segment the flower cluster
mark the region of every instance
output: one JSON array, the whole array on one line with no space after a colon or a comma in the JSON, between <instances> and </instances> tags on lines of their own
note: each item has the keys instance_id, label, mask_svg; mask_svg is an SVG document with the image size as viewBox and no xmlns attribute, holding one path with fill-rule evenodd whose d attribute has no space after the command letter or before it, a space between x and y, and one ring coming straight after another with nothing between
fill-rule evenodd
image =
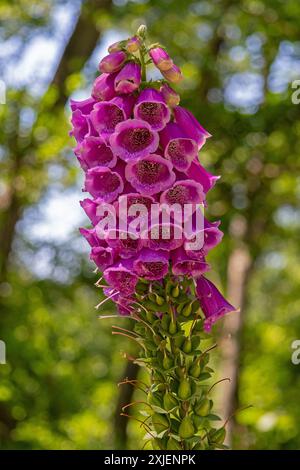
<instances>
[{"instance_id":1,"label":"flower cluster","mask_svg":"<svg viewBox=\"0 0 300 470\"><path fill-rule=\"evenodd\" d=\"M168 227L159 219L157 223L149 226L150 237L143 237L141 232L117 228L117 235L108 229L99 233L97 227L101 218L99 208L108 203L116 207L126 198L127 206L142 204L150 208L153 203L163 203L164 207L191 204L199 212L199 206L206 206L206 195L219 178L210 174L199 162L198 153L210 135L187 109L179 105L180 97L168 83L178 83L182 78L181 71L161 46L146 47L140 35L124 40L110 46L108 55L102 59L99 65L100 74L93 84L91 97L81 102L71 100L73 135L77 143L74 151L85 174L84 190L91 195L80 203L91 221L92 228L80 230L91 246L91 258L102 273L107 285L104 293L115 302L121 315L130 315L133 310L138 282L160 282L168 276L176 282L185 277L196 283L198 300L205 317L205 328L209 329L218 318L233 309L216 288L203 274L209 269L206 258L207 253L222 240L219 222L211 223L204 218L202 246L196 250L189 249L185 232L179 237L174 236L176 221L174 214ZM164 79L153 82L146 82L146 64L151 61L160 71Z\"/></svg>"}]
</instances>

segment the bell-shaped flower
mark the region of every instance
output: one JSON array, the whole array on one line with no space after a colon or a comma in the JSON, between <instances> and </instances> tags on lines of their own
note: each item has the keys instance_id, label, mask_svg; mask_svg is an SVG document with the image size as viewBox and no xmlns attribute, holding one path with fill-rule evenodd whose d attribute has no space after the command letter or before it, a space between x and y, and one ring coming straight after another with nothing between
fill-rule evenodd
<instances>
[{"instance_id":1,"label":"bell-shaped flower","mask_svg":"<svg viewBox=\"0 0 300 470\"><path fill-rule=\"evenodd\" d=\"M141 81L141 66L134 62L128 62L116 76L114 81L115 91L119 94L128 94L133 92L139 88Z\"/></svg>"},{"instance_id":2,"label":"bell-shaped flower","mask_svg":"<svg viewBox=\"0 0 300 470\"><path fill-rule=\"evenodd\" d=\"M148 280L158 280L163 278L167 275L168 271L169 263L169 252L161 250L155 251L145 248L143 248L136 258L133 263L133 267L136 274L140 277L142 277Z\"/></svg>"},{"instance_id":3,"label":"bell-shaped flower","mask_svg":"<svg viewBox=\"0 0 300 470\"><path fill-rule=\"evenodd\" d=\"M104 278L110 287L114 288L124 296L128 296L134 293L136 285L138 281L138 277L134 274L131 260L123 260L106 269L103 273Z\"/></svg>"},{"instance_id":4,"label":"bell-shaped flower","mask_svg":"<svg viewBox=\"0 0 300 470\"><path fill-rule=\"evenodd\" d=\"M209 264L205 261L204 257L196 260L191 258L187 253L182 246L175 250L171 253L172 267L172 271L174 275L181 275L194 278L198 277L210 269Z\"/></svg>"},{"instance_id":5,"label":"bell-shaped flower","mask_svg":"<svg viewBox=\"0 0 300 470\"><path fill-rule=\"evenodd\" d=\"M198 148L196 142L192 139L188 137L176 123L170 122L166 126L160 133L160 141L162 146L164 150L164 155L167 159L171 161L174 167L179 171L186 172L189 168L193 160L197 157L198 153Z\"/></svg>"},{"instance_id":6,"label":"bell-shaped flower","mask_svg":"<svg viewBox=\"0 0 300 470\"><path fill-rule=\"evenodd\" d=\"M123 51L119 50L111 53L106 56L100 61L99 66L99 70L104 73L111 73L119 71L125 62L127 58L127 54Z\"/></svg>"},{"instance_id":7,"label":"bell-shaped flower","mask_svg":"<svg viewBox=\"0 0 300 470\"><path fill-rule=\"evenodd\" d=\"M90 168L97 166L102 166L111 168L115 166L117 161L117 157L113 153L111 149L105 142L101 137L87 136L76 148L74 151L80 163L82 168L86 171Z\"/></svg>"},{"instance_id":8,"label":"bell-shaped flower","mask_svg":"<svg viewBox=\"0 0 300 470\"><path fill-rule=\"evenodd\" d=\"M207 138L211 137L211 134L206 131L200 124L190 111L182 107L178 106L174 108L174 118L177 123L186 134L190 138L197 142L199 150L203 146Z\"/></svg>"},{"instance_id":9,"label":"bell-shaped flower","mask_svg":"<svg viewBox=\"0 0 300 470\"><path fill-rule=\"evenodd\" d=\"M110 137L109 141L112 149L120 158L126 161L135 160L144 157L153 152L157 149L159 142L159 137L157 132L153 131L148 123L139 119L128 119L128 120L120 123L116 126L115 131Z\"/></svg>"},{"instance_id":10,"label":"bell-shaped flower","mask_svg":"<svg viewBox=\"0 0 300 470\"><path fill-rule=\"evenodd\" d=\"M124 185L121 176L116 172L110 170L109 168L99 166L89 169L86 173L85 184L84 189L88 192L99 202L113 202L116 198L123 190Z\"/></svg>"},{"instance_id":11,"label":"bell-shaped flower","mask_svg":"<svg viewBox=\"0 0 300 470\"><path fill-rule=\"evenodd\" d=\"M93 110L90 115L91 121L95 129L103 138L108 139L110 135L114 132L117 125L128 118L132 111L135 100L132 96L126 96L124 97L116 97L109 101L105 101L99 102L95 105Z\"/></svg>"},{"instance_id":12,"label":"bell-shaped flower","mask_svg":"<svg viewBox=\"0 0 300 470\"><path fill-rule=\"evenodd\" d=\"M172 164L167 160L160 156L155 154L151 154L138 160L128 162L125 171L125 178L129 181L136 191L140 192L141 194L150 196L158 193L172 186L175 180L175 174L172 170Z\"/></svg>"},{"instance_id":13,"label":"bell-shaped flower","mask_svg":"<svg viewBox=\"0 0 300 470\"><path fill-rule=\"evenodd\" d=\"M196 288L196 292L202 310L205 316L205 320L204 327L208 332L211 328L212 324L213 324L220 318L226 314L232 311L236 310L222 295L213 283L204 277L202 276L197 279Z\"/></svg>"},{"instance_id":14,"label":"bell-shaped flower","mask_svg":"<svg viewBox=\"0 0 300 470\"><path fill-rule=\"evenodd\" d=\"M141 92L137 101L134 108L134 117L148 122L153 130L158 131L162 130L169 121L170 119L170 111L161 93L156 90L151 88L147 88Z\"/></svg>"}]
</instances>

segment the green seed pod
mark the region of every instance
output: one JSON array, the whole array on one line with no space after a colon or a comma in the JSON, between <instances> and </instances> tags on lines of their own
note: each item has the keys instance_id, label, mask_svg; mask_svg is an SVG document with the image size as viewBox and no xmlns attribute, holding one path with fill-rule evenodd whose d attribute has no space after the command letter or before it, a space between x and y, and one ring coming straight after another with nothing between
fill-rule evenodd
<instances>
[{"instance_id":1,"label":"green seed pod","mask_svg":"<svg viewBox=\"0 0 300 470\"><path fill-rule=\"evenodd\" d=\"M182 350L186 353L190 353L192 349L192 343L190 339L188 337L184 342L183 347L182 345Z\"/></svg>"},{"instance_id":2,"label":"green seed pod","mask_svg":"<svg viewBox=\"0 0 300 470\"><path fill-rule=\"evenodd\" d=\"M173 360L170 356L166 355L165 355L163 359L163 368L166 370L170 369L173 365Z\"/></svg>"},{"instance_id":3,"label":"green seed pod","mask_svg":"<svg viewBox=\"0 0 300 470\"><path fill-rule=\"evenodd\" d=\"M187 400L191 395L191 387L190 383L188 379L182 379L180 383L178 389L178 397L183 400Z\"/></svg>"},{"instance_id":4,"label":"green seed pod","mask_svg":"<svg viewBox=\"0 0 300 470\"><path fill-rule=\"evenodd\" d=\"M170 320L170 316L168 314L164 314L162 317L161 322L161 326L163 330L168 331Z\"/></svg>"},{"instance_id":5,"label":"green seed pod","mask_svg":"<svg viewBox=\"0 0 300 470\"><path fill-rule=\"evenodd\" d=\"M185 416L182 421L179 427L179 436L183 439L192 438L195 432L195 431L192 420L191 419L189 416Z\"/></svg>"},{"instance_id":6,"label":"green seed pod","mask_svg":"<svg viewBox=\"0 0 300 470\"><path fill-rule=\"evenodd\" d=\"M164 414L154 413L152 416L152 424L154 428L157 433L160 433L165 430L169 428L169 422L165 415Z\"/></svg>"},{"instance_id":7,"label":"green seed pod","mask_svg":"<svg viewBox=\"0 0 300 470\"><path fill-rule=\"evenodd\" d=\"M177 285L172 289L171 293L171 296L175 298L177 298L179 296L180 290L178 285Z\"/></svg>"},{"instance_id":8,"label":"green seed pod","mask_svg":"<svg viewBox=\"0 0 300 470\"><path fill-rule=\"evenodd\" d=\"M226 431L224 427L221 427L213 433L211 437L212 441L218 443L218 444L222 444L224 442L226 435Z\"/></svg>"},{"instance_id":9,"label":"green seed pod","mask_svg":"<svg viewBox=\"0 0 300 470\"><path fill-rule=\"evenodd\" d=\"M211 403L209 399L208 398L204 398L198 403L195 409L195 413L199 416L206 416L209 414L211 407Z\"/></svg>"},{"instance_id":10,"label":"green seed pod","mask_svg":"<svg viewBox=\"0 0 300 470\"><path fill-rule=\"evenodd\" d=\"M171 291L174 286L172 282L169 280L168 280L165 287L165 291L167 295L170 295Z\"/></svg>"},{"instance_id":11,"label":"green seed pod","mask_svg":"<svg viewBox=\"0 0 300 470\"><path fill-rule=\"evenodd\" d=\"M199 336L193 336L191 342L192 340L192 350L195 351L198 347L200 343L200 339Z\"/></svg>"},{"instance_id":12,"label":"green seed pod","mask_svg":"<svg viewBox=\"0 0 300 470\"><path fill-rule=\"evenodd\" d=\"M196 363L192 364L189 370L189 375L195 378L198 378L201 372L201 368L199 363L198 362L194 362Z\"/></svg>"},{"instance_id":13,"label":"green seed pod","mask_svg":"<svg viewBox=\"0 0 300 470\"><path fill-rule=\"evenodd\" d=\"M171 320L169 327L169 333L171 334L175 334L177 331L177 327L176 322L172 321Z\"/></svg>"},{"instance_id":14,"label":"green seed pod","mask_svg":"<svg viewBox=\"0 0 300 470\"><path fill-rule=\"evenodd\" d=\"M185 317L189 317L191 315L192 311L192 307L191 303L186 304L182 311L182 315Z\"/></svg>"},{"instance_id":15,"label":"green seed pod","mask_svg":"<svg viewBox=\"0 0 300 470\"><path fill-rule=\"evenodd\" d=\"M182 450L182 449L179 442L174 439L170 437L167 442L167 450Z\"/></svg>"},{"instance_id":16,"label":"green seed pod","mask_svg":"<svg viewBox=\"0 0 300 470\"><path fill-rule=\"evenodd\" d=\"M146 314L146 318L149 323L152 324L155 320L156 319L157 319L153 313L148 310L147 310Z\"/></svg>"},{"instance_id":17,"label":"green seed pod","mask_svg":"<svg viewBox=\"0 0 300 470\"><path fill-rule=\"evenodd\" d=\"M172 409L178 405L178 403L176 399L171 393L167 392L166 392L163 399L164 407L164 409L168 411Z\"/></svg>"},{"instance_id":18,"label":"green seed pod","mask_svg":"<svg viewBox=\"0 0 300 470\"><path fill-rule=\"evenodd\" d=\"M179 379L183 379L185 375L185 369L180 367L177 367L176 370L176 375L177 375Z\"/></svg>"},{"instance_id":19,"label":"green seed pod","mask_svg":"<svg viewBox=\"0 0 300 470\"><path fill-rule=\"evenodd\" d=\"M152 394L154 393L149 392L147 396L147 400L149 404L149 405L153 405L156 406L161 407L162 403L161 404L161 399L156 395Z\"/></svg>"},{"instance_id":20,"label":"green seed pod","mask_svg":"<svg viewBox=\"0 0 300 470\"><path fill-rule=\"evenodd\" d=\"M177 313L180 314L182 313L182 311L186 304L184 301L182 304L181 302L178 306L177 304Z\"/></svg>"},{"instance_id":21,"label":"green seed pod","mask_svg":"<svg viewBox=\"0 0 300 470\"><path fill-rule=\"evenodd\" d=\"M185 338L182 334L182 336L177 336L174 338L174 342L177 347L181 348L181 347L184 342Z\"/></svg>"},{"instance_id":22,"label":"green seed pod","mask_svg":"<svg viewBox=\"0 0 300 470\"><path fill-rule=\"evenodd\" d=\"M199 302L196 300L195 299L192 303L192 312L195 313L199 310L200 306Z\"/></svg>"}]
</instances>

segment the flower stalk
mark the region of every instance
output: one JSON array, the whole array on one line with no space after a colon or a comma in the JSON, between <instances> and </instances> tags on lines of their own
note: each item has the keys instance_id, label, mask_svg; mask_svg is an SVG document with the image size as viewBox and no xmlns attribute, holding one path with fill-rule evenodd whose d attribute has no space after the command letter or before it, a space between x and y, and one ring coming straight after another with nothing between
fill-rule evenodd
<instances>
[{"instance_id":1,"label":"flower stalk","mask_svg":"<svg viewBox=\"0 0 300 470\"><path fill-rule=\"evenodd\" d=\"M85 198L81 203L93 227L79 229L91 247L90 257L102 274L96 286L102 288L106 297L97 307L101 308L106 301L113 301L119 314L135 320L132 330L113 325L113 334L126 337L140 346L139 358L129 358L149 370L149 384L125 380L145 393L143 400L125 405L122 414L138 421L145 430L146 438L154 449L181 450L224 449L225 425L214 412L210 392L216 383L207 383L214 373L209 364L211 348L204 347L211 327L221 316L235 309L224 298L213 283L203 275L211 268L206 259L207 253L221 241L223 233L218 229L220 221L210 222L202 216L202 229L195 222L195 214L203 214L198 206L207 207L206 195L220 177L211 174L199 163L198 154L210 135L189 111L179 105L180 96L170 85L183 79L181 71L163 47L158 44L146 45L146 27L142 25L134 37L112 44L108 49L109 54L100 61L99 68L101 75L94 81L91 97L81 102L71 100L73 135L77 143L74 152L85 174L84 191L89 192L92 199ZM159 206L158 218L145 227L136 224L136 231L123 225L124 213L122 209L124 201L129 210L136 205L147 209L139 223L149 221L153 206ZM186 219L190 222L188 232L178 225L178 215L187 205L192 209ZM161 80L147 81L147 66L152 62L162 74ZM111 216L119 209L116 226L112 228L105 225L104 205ZM133 406L142 406L140 419L128 414ZM168 224L163 219L166 214L173 214ZM128 216L126 222L132 222L133 216Z\"/></svg>"}]
</instances>

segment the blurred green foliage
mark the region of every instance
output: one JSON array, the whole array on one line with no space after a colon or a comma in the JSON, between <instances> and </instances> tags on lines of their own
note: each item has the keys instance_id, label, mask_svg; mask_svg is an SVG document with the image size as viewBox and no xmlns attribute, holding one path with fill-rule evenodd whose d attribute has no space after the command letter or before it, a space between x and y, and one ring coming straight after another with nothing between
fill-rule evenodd
<instances>
[{"instance_id":1,"label":"blurred green foliage","mask_svg":"<svg viewBox=\"0 0 300 470\"><path fill-rule=\"evenodd\" d=\"M209 218L221 218L225 235L223 243L210 255L215 274L225 289L228 282L227 266L232 252L239 246L247 247L251 262L251 273L246 287L238 391L239 406L253 406L237 414L233 443L233 448L270 449L300 449L299 405L300 367L291 363L291 343L300 338L299 200L300 107L291 102L291 82L300 76L299 16L300 4L294 0L279 1L242 0L189 1L169 0L104 2L92 0L84 2L88 18L100 35L97 52L108 38L130 35L142 23L147 23L153 41L161 41L184 71L185 81L178 87L184 106L189 107L213 136L201 153L203 163L222 178L209 196ZM102 297L93 285L95 276L74 230L68 242L59 238L37 240L29 236L32 212L37 219L43 215L53 188L62 193L68 188L79 193L80 177L70 149L68 111L57 105L59 89L54 84L45 92L54 72L49 70L45 83L39 83L43 93L33 91L35 81L32 77L27 83L11 83L11 71L21 60L32 38L52 37L58 26L54 18L59 6L72 11L70 24L74 26L80 2L52 1L1 1L0 10L0 35L9 52L0 56L1 69L8 88L7 105L0 105L0 228L5 235L0 248L0 260L5 269L0 281L0 338L7 342L7 365L0 365L0 448L69 449L117 448L117 441L114 417L119 390L117 385L126 363L120 351L134 352L125 340L110 336L112 321L98 321L93 307ZM82 69L69 72L63 87L69 94L85 83L90 87L96 68L97 57ZM138 424L131 420L128 430L128 448L139 447L141 433ZM7 226L14 230L12 249L6 250ZM59 41L60 47L68 40L69 29ZM46 275L35 269L47 263ZM218 326L215 332L217 338L221 331Z\"/></svg>"}]
</instances>

